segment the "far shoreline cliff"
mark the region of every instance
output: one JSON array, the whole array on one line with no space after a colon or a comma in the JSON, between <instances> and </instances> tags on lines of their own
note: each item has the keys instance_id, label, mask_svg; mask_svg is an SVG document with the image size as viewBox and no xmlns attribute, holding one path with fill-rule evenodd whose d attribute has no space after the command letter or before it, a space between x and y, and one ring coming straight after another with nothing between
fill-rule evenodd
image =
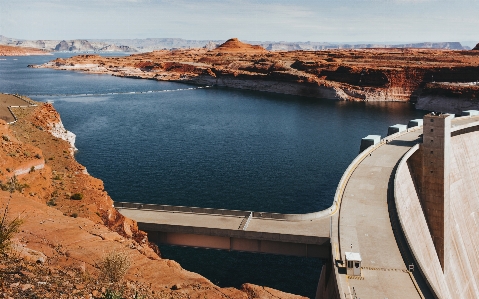
<instances>
[{"instance_id":1,"label":"far shoreline cliff","mask_svg":"<svg viewBox=\"0 0 479 299\"><path fill-rule=\"evenodd\" d=\"M211 50L204 48L176 50L163 50L121 57L102 57L98 55L81 55L66 59L59 58L43 65L30 67L78 71L132 78L182 82L200 85L210 85L319 98L352 101L397 101L418 103L423 109L435 111L434 107L423 103L423 92L428 95L428 84L436 82L451 82L468 83L477 81L479 77L479 50L463 51L424 49L373 49L271 52L258 45L249 45L234 38ZM461 87L456 93L467 96L472 92ZM461 108L461 103L452 105ZM469 102L463 106L471 107Z\"/></svg>"}]
</instances>

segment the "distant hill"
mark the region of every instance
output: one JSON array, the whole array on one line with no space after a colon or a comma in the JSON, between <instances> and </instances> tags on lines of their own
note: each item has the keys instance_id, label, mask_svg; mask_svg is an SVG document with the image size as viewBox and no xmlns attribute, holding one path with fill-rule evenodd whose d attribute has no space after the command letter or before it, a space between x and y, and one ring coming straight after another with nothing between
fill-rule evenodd
<instances>
[{"instance_id":1,"label":"distant hill","mask_svg":"<svg viewBox=\"0 0 479 299\"><path fill-rule=\"evenodd\" d=\"M239 41L237 38L233 38L228 40L224 43L220 45L213 50L212 51L220 52L225 53L234 53L241 52L246 53L244 52L251 53L262 53L267 51L261 46L257 45L253 45Z\"/></svg>"},{"instance_id":2,"label":"distant hill","mask_svg":"<svg viewBox=\"0 0 479 299\"><path fill-rule=\"evenodd\" d=\"M34 48L19 47L3 45L0 45L0 56L17 56L38 55L46 55L50 54L44 51Z\"/></svg>"},{"instance_id":3,"label":"distant hill","mask_svg":"<svg viewBox=\"0 0 479 299\"><path fill-rule=\"evenodd\" d=\"M226 41L223 40L187 40L179 38L157 38L135 39L109 39L69 40L22 40L0 36L0 45L6 45L35 48L50 51L91 52L148 52L163 49L194 48L205 48L211 51ZM245 43L260 46L269 51L317 50L342 49L379 48L417 48L440 49L463 50L469 50L470 48L462 45L460 42L438 42L434 43L428 42L421 43L393 44L366 43L356 44L317 42L252 41L244 41Z\"/></svg>"},{"instance_id":4,"label":"distant hill","mask_svg":"<svg viewBox=\"0 0 479 299\"><path fill-rule=\"evenodd\" d=\"M7 37L0 35L0 45L5 45L19 47L40 49L40 50L52 52L139 52L134 48L119 44L112 44L101 42L97 42L85 40L21 40Z\"/></svg>"}]
</instances>

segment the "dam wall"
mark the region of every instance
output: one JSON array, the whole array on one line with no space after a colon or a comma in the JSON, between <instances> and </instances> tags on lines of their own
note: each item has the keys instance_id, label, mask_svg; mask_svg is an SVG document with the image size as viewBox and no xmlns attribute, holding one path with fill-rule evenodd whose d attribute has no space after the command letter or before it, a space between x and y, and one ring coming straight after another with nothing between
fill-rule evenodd
<instances>
[{"instance_id":1,"label":"dam wall","mask_svg":"<svg viewBox=\"0 0 479 299\"><path fill-rule=\"evenodd\" d=\"M403 158L397 168L394 185L395 200L401 225L411 251L416 261L416 269L420 270L428 282L432 290L438 298L479 298L479 153L479 131L464 130L462 135L456 130L452 135L450 144L449 169L450 199L444 217L444 228L445 232L444 247L444 271L441 265L430 230L426 215L427 211L421 203L420 196L423 182L419 179L423 162L421 158L422 154L420 146L414 146Z\"/></svg>"}]
</instances>

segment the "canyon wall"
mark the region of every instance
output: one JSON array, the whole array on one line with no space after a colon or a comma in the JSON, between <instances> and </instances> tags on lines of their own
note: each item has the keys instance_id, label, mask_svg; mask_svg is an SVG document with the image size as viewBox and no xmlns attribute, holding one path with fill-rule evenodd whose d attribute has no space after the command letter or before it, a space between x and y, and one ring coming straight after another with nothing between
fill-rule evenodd
<instances>
[{"instance_id":1,"label":"canyon wall","mask_svg":"<svg viewBox=\"0 0 479 299\"><path fill-rule=\"evenodd\" d=\"M453 82L471 82L479 77L479 56L476 51L464 51L413 49L377 49L271 52L259 46L247 44L234 38L211 50L204 48L191 49L163 50L122 57L102 57L98 55L81 55L66 59L59 58L46 64L31 67L70 70L132 78L182 82L203 85L212 85L329 99L336 99L352 101L389 101L418 102L419 109L431 109L435 104L428 100L428 96L449 97L443 86L430 87L426 86L434 81ZM448 90L463 97L479 95L479 90L457 91L458 87L454 86Z\"/></svg>"}]
</instances>

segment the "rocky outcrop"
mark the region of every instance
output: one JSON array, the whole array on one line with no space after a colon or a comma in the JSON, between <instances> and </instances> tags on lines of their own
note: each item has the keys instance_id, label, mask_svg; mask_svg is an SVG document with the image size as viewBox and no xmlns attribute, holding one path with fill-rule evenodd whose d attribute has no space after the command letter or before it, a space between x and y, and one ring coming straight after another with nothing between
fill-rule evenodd
<instances>
[{"instance_id":1,"label":"rocky outcrop","mask_svg":"<svg viewBox=\"0 0 479 299\"><path fill-rule=\"evenodd\" d=\"M36 111L35 120L35 125L40 126L45 129L52 135L57 138L59 138L68 142L70 146L70 150L72 154L77 150L75 143L76 135L70 131L66 130L58 113L51 104L47 103L48 104L43 104L41 108Z\"/></svg>"},{"instance_id":2,"label":"rocky outcrop","mask_svg":"<svg viewBox=\"0 0 479 299\"><path fill-rule=\"evenodd\" d=\"M37 49L31 48L25 48L10 46L4 46L0 45L0 56L19 56L40 55L49 55L49 53Z\"/></svg>"},{"instance_id":3,"label":"rocky outcrop","mask_svg":"<svg viewBox=\"0 0 479 299\"><path fill-rule=\"evenodd\" d=\"M68 41L63 40L55 46L55 51L67 51L80 52L95 51L96 49L86 40L75 40L67 42Z\"/></svg>"},{"instance_id":4,"label":"rocky outcrop","mask_svg":"<svg viewBox=\"0 0 479 299\"><path fill-rule=\"evenodd\" d=\"M473 50L479 50L479 43L472 49Z\"/></svg>"},{"instance_id":5,"label":"rocky outcrop","mask_svg":"<svg viewBox=\"0 0 479 299\"><path fill-rule=\"evenodd\" d=\"M266 51L263 47L255 45L251 45L240 41L236 38L233 38L228 40L224 43L212 50L212 52L227 53L265 53Z\"/></svg>"},{"instance_id":6,"label":"rocky outcrop","mask_svg":"<svg viewBox=\"0 0 479 299\"><path fill-rule=\"evenodd\" d=\"M211 51L204 48L176 50L164 50L133 55L126 57L103 57L92 55L85 55L64 59L58 59L37 67L44 67L65 70L79 70L91 73L100 73L123 77L185 82L197 84L213 85L298 95L320 98L329 98L353 101L416 101L425 85L434 81L449 82L471 82L479 79L479 56L471 55L471 51L432 50L424 49L382 49L360 50L305 51L271 52L259 46L246 44L236 39L231 39Z\"/></svg>"},{"instance_id":7,"label":"rocky outcrop","mask_svg":"<svg viewBox=\"0 0 479 299\"><path fill-rule=\"evenodd\" d=\"M479 82L471 82L469 83L432 83L426 84L417 98L416 107L418 109L440 112L444 112L457 114L461 114L462 111L469 110L479 110Z\"/></svg>"},{"instance_id":8,"label":"rocky outcrop","mask_svg":"<svg viewBox=\"0 0 479 299\"><path fill-rule=\"evenodd\" d=\"M69 51L70 47L68 43L64 40L62 41L55 46L54 50L57 51Z\"/></svg>"}]
</instances>

